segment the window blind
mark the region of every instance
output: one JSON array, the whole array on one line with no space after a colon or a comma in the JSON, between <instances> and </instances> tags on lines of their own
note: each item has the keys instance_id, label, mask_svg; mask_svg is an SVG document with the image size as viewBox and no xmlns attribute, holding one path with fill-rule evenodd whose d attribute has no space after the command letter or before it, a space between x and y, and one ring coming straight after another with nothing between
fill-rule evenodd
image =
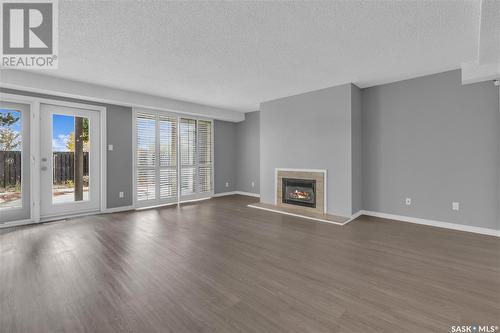
<instances>
[{"instance_id":1,"label":"window blind","mask_svg":"<svg viewBox=\"0 0 500 333\"><path fill-rule=\"evenodd\" d=\"M136 163L137 167L136 184L136 195L138 201L153 200L156 198L156 122L155 115L138 113L136 119Z\"/></svg>"},{"instance_id":2,"label":"window blind","mask_svg":"<svg viewBox=\"0 0 500 333\"><path fill-rule=\"evenodd\" d=\"M152 112L150 113L136 113L136 201L142 202L142 206L172 202L199 198L204 197L213 192L213 121L164 114L160 112Z\"/></svg>"},{"instance_id":3,"label":"window blind","mask_svg":"<svg viewBox=\"0 0 500 333\"><path fill-rule=\"evenodd\" d=\"M180 133L179 138L181 155L180 158L180 166L181 196L187 196L196 193L196 152L197 145L196 138L196 119L181 118L180 123Z\"/></svg>"},{"instance_id":4,"label":"window blind","mask_svg":"<svg viewBox=\"0 0 500 333\"><path fill-rule=\"evenodd\" d=\"M177 196L177 118L163 115L159 115L158 119L159 123L159 150L160 154L159 163L159 192L161 199L176 198Z\"/></svg>"},{"instance_id":5,"label":"window blind","mask_svg":"<svg viewBox=\"0 0 500 333\"><path fill-rule=\"evenodd\" d=\"M200 120L198 122L198 155L199 159L198 164L198 183L200 192L211 192L213 188L212 179L212 167L213 163L212 159L212 155L213 150L212 145L212 121Z\"/></svg>"}]
</instances>

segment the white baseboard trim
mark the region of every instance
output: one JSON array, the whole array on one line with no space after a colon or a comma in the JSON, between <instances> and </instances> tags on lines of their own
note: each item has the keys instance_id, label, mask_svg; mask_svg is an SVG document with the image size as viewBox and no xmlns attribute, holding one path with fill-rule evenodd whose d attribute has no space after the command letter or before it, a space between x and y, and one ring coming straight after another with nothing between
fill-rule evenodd
<instances>
[{"instance_id":1,"label":"white baseboard trim","mask_svg":"<svg viewBox=\"0 0 500 333\"><path fill-rule=\"evenodd\" d=\"M231 192L227 192L217 193L212 196L215 197L219 197L231 195L241 195L255 197L260 198L260 194L253 193L249 192L237 191L229 191Z\"/></svg>"},{"instance_id":2,"label":"white baseboard trim","mask_svg":"<svg viewBox=\"0 0 500 333\"><path fill-rule=\"evenodd\" d=\"M346 224L351 221L349 220L347 221L342 223L318 218L310 217L302 215L292 213L274 209L270 208L263 207L250 204L249 203L248 207L272 212L302 218L321 222L333 224L342 226Z\"/></svg>"},{"instance_id":3,"label":"white baseboard trim","mask_svg":"<svg viewBox=\"0 0 500 333\"><path fill-rule=\"evenodd\" d=\"M109 213L114 213L133 210L136 208L132 205L128 206L124 206L111 208L108 208L101 212L106 214Z\"/></svg>"},{"instance_id":4,"label":"white baseboard trim","mask_svg":"<svg viewBox=\"0 0 500 333\"><path fill-rule=\"evenodd\" d=\"M346 224L354 220L360 216L363 215L363 211L361 210L357 212L351 216L349 220L344 223L345 224Z\"/></svg>"},{"instance_id":5,"label":"white baseboard trim","mask_svg":"<svg viewBox=\"0 0 500 333\"><path fill-rule=\"evenodd\" d=\"M362 210L359 215L364 215L394 220L411 223L424 225L455 230L476 233L480 234L493 236L500 237L500 230L498 230L487 228L464 225L452 223L433 220L411 217L384 213Z\"/></svg>"},{"instance_id":6,"label":"white baseboard trim","mask_svg":"<svg viewBox=\"0 0 500 333\"><path fill-rule=\"evenodd\" d=\"M236 194L236 191L228 191L230 192L226 192L216 193L212 196L214 197L219 197L232 195Z\"/></svg>"},{"instance_id":7,"label":"white baseboard trim","mask_svg":"<svg viewBox=\"0 0 500 333\"><path fill-rule=\"evenodd\" d=\"M260 194L256 193L240 191L234 191L236 192L235 194L254 197L260 198Z\"/></svg>"}]
</instances>

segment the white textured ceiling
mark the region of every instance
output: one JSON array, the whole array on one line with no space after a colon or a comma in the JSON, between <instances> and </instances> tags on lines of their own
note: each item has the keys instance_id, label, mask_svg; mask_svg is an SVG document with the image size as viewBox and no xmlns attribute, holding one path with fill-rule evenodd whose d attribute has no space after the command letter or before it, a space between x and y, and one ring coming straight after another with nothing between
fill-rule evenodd
<instances>
[{"instance_id":1,"label":"white textured ceiling","mask_svg":"<svg viewBox=\"0 0 500 333\"><path fill-rule=\"evenodd\" d=\"M241 111L258 110L259 102L353 81L362 87L384 82L457 68L463 63L476 59L477 54L480 10L480 1L383 1L287 2L235 2L69 1L59 0L59 69L45 74Z\"/></svg>"}]
</instances>

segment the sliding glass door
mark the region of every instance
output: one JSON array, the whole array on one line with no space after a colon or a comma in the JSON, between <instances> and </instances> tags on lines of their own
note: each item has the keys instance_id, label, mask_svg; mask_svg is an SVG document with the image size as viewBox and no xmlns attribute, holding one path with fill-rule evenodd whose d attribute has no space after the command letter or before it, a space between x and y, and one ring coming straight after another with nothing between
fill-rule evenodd
<instances>
[{"instance_id":1,"label":"sliding glass door","mask_svg":"<svg viewBox=\"0 0 500 333\"><path fill-rule=\"evenodd\" d=\"M213 140L212 121L174 115L161 112L135 112L135 206L150 206L208 197L213 194Z\"/></svg>"},{"instance_id":2,"label":"sliding glass door","mask_svg":"<svg viewBox=\"0 0 500 333\"><path fill-rule=\"evenodd\" d=\"M181 201L206 197L213 195L213 144L212 121L208 120L185 118L181 118L180 125L180 162L181 195L180 197Z\"/></svg>"}]
</instances>

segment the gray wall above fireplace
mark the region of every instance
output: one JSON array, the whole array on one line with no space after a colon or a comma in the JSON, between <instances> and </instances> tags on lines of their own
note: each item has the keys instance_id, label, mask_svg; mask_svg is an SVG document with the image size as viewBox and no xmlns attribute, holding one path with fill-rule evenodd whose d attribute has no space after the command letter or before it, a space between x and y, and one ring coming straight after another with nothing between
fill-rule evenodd
<instances>
[{"instance_id":1,"label":"gray wall above fireplace","mask_svg":"<svg viewBox=\"0 0 500 333\"><path fill-rule=\"evenodd\" d=\"M352 176L351 143L352 139L351 126L351 97L353 86L349 84L325 89L262 103L260 115L260 131L261 135L260 146L261 157L260 170L261 181L260 186L262 202L273 204L275 193L275 168L322 169L327 169L327 212L334 215L347 216L352 216Z\"/></svg>"}]
</instances>

